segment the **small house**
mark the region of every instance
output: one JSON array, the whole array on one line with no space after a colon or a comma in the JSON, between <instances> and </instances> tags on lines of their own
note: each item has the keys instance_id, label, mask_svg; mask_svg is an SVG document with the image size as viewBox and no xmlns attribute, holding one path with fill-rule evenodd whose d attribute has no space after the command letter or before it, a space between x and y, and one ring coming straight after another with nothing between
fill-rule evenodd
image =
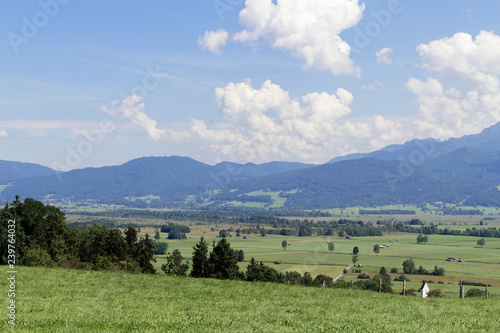
<instances>
[{"instance_id":1,"label":"small house","mask_svg":"<svg viewBox=\"0 0 500 333\"><path fill-rule=\"evenodd\" d=\"M420 294L422 298L427 298L428 296L429 290L430 290L427 284L428 283L424 281L420 289Z\"/></svg>"},{"instance_id":2,"label":"small house","mask_svg":"<svg viewBox=\"0 0 500 333\"><path fill-rule=\"evenodd\" d=\"M346 234L345 239L352 239L352 236L351 235L347 235Z\"/></svg>"}]
</instances>

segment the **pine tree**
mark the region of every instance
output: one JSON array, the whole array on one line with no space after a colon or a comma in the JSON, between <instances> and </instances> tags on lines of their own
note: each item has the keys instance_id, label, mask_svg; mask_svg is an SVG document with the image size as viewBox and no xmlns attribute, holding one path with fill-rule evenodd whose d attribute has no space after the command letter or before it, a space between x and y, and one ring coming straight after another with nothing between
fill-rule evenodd
<instances>
[{"instance_id":1,"label":"pine tree","mask_svg":"<svg viewBox=\"0 0 500 333\"><path fill-rule=\"evenodd\" d=\"M161 268L165 273L166 274L172 276L172 275L179 276L186 276L186 273L189 268L189 264L186 262L187 263L182 263L183 258L179 250L175 249L172 254L168 254L167 259L167 264L163 264Z\"/></svg>"},{"instance_id":2,"label":"pine tree","mask_svg":"<svg viewBox=\"0 0 500 333\"><path fill-rule=\"evenodd\" d=\"M208 244L202 236L200 240L193 248L192 266L192 270L190 274L191 277L199 278L203 278L208 277Z\"/></svg>"},{"instance_id":3,"label":"pine tree","mask_svg":"<svg viewBox=\"0 0 500 333\"><path fill-rule=\"evenodd\" d=\"M145 239L141 238L138 244L137 257L138 263L141 268L143 273L147 273L154 274L156 270L151 262L151 261L156 262L156 260L154 257L155 250L154 245L148 234L146 234Z\"/></svg>"},{"instance_id":4,"label":"pine tree","mask_svg":"<svg viewBox=\"0 0 500 333\"><path fill-rule=\"evenodd\" d=\"M210 254L208 261L208 269L209 277L220 279L228 279L232 280L241 278L241 273L239 272L239 268L236 257L233 250L230 245L225 238L224 238L219 241Z\"/></svg>"},{"instance_id":5,"label":"pine tree","mask_svg":"<svg viewBox=\"0 0 500 333\"><path fill-rule=\"evenodd\" d=\"M134 257L135 257L137 248L137 233L136 229L132 226L129 225L125 231L125 240L127 244L129 254Z\"/></svg>"}]
</instances>

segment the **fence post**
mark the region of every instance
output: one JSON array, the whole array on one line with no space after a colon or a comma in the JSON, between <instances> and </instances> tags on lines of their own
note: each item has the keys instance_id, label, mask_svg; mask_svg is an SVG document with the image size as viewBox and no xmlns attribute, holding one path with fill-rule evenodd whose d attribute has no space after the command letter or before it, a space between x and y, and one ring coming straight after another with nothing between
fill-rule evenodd
<instances>
[{"instance_id":1,"label":"fence post","mask_svg":"<svg viewBox=\"0 0 500 333\"><path fill-rule=\"evenodd\" d=\"M350 288L352 291L353 287L353 280L351 280L351 284Z\"/></svg>"},{"instance_id":2,"label":"fence post","mask_svg":"<svg viewBox=\"0 0 500 333\"><path fill-rule=\"evenodd\" d=\"M489 295L488 294L488 284L486 284L486 298L487 300Z\"/></svg>"},{"instance_id":3,"label":"fence post","mask_svg":"<svg viewBox=\"0 0 500 333\"><path fill-rule=\"evenodd\" d=\"M406 286L406 280L403 280L403 296L405 296Z\"/></svg>"},{"instance_id":4,"label":"fence post","mask_svg":"<svg viewBox=\"0 0 500 333\"><path fill-rule=\"evenodd\" d=\"M380 278L379 281L379 292L382 292L382 282Z\"/></svg>"},{"instance_id":5,"label":"fence post","mask_svg":"<svg viewBox=\"0 0 500 333\"><path fill-rule=\"evenodd\" d=\"M462 295L463 291L462 290L462 280L460 280L459 285L459 298L463 298Z\"/></svg>"}]
</instances>

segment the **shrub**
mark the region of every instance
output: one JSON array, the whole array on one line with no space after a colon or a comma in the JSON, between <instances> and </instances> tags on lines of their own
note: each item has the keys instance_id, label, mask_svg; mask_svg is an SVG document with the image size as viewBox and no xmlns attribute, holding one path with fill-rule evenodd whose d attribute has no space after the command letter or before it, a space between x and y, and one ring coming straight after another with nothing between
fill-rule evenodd
<instances>
[{"instance_id":1,"label":"shrub","mask_svg":"<svg viewBox=\"0 0 500 333\"><path fill-rule=\"evenodd\" d=\"M343 271L343 274L347 274L348 272L347 268L346 270L345 268Z\"/></svg>"},{"instance_id":2,"label":"shrub","mask_svg":"<svg viewBox=\"0 0 500 333\"><path fill-rule=\"evenodd\" d=\"M92 264L87 262L83 262L81 261L77 258L71 255L67 254L66 255L60 256L58 259L57 266L61 268L68 269L92 270Z\"/></svg>"},{"instance_id":3,"label":"shrub","mask_svg":"<svg viewBox=\"0 0 500 333\"><path fill-rule=\"evenodd\" d=\"M363 271L360 269L352 269L351 272L354 273L360 273Z\"/></svg>"},{"instance_id":4,"label":"shrub","mask_svg":"<svg viewBox=\"0 0 500 333\"><path fill-rule=\"evenodd\" d=\"M408 278L403 274L404 275L400 275L400 276L395 278L394 281L402 281L406 280L407 281L412 281Z\"/></svg>"},{"instance_id":5,"label":"shrub","mask_svg":"<svg viewBox=\"0 0 500 333\"><path fill-rule=\"evenodd\" d=\"M440 289L433 289L428 292L428 297L435 298L444 298L445 296Z\"/></svg>"},{"instance_id":6,"label":"shrub","mask_svg":"<svg viewBox=\"0 0 500 333\"><path fill-rule=\"evenodd\" d=\"M379 289L379 284L372 280L359 280L354 283L355 288L358 289L365 290L378 291Z\"/></svg>"},{"instance_id":7,"label":"shrub","mask_svg":"<svg viewBox=\"0 0 500 333\"><path fill-rule=\"evenodd\" d=\"M386 293L393 293L393 292L392 288L388 285L386 284L382 284L381 292Z\"/></svg>"},{"instance_id":8,"label":"shrub","mask_svg":"<svg viewBox=\"0 0 500 333\"><path fill-rule=\"evenodd\" d=\"M47 251L41 248L35 248L37 249L32 249L28 250L26 254L22 260L23 264L27 266L38 267L52 267L54 266L54 262L51 258Z\"/></svg>"},{"instance_id":9,"label":"shrub","mask_svg":"<svg viewBox=\"0 0 500 333\"><path fill-rule=\"evenodd\" d=\"M389 271L392 273L396 273L397 274L398 273L398 269L397 268L393 268Z\"/></svg>"},{"instance_id":10,"label":"shrub","mask_svg":"<svg viewBox=\"0 0 500 333\"><path fill-rule=\"evenodd\" d=\"M405 296L417 296L414 289L408 289L407 291L406 289ZM403 295L403 293L401 290L400 295Z\"/></svg>"},{"instance_id":11,"label":"shrub","mask_svg":"<svg viewBox=\"0 0 500 333\"><path fill-rule=\"evenodd\" d=\"M373 279L378 285L380 279L381 280L383 284L391 285L391 280L390 276L386 275L378 274L374 276Z\"/></svg>"},{"instance_id":12,"label":"shrub","mask_svg":"<svg viewBox=\"0 0 500 333\"><path fill-rule=\"evenodd\" d=\"M473 289L468 290L466 294L465 293L465 297L485 297L486 295L486 294L485 290L482 290L477 288L473 288Z\"/></svg>"},{"instance_id":13,"label":"shrub","mask_svg":"<svg viewBox=\"0 0 500 333\"><path fill-rule=\"evenodd\" d=\"M281 260L277 260L273 262L275 263L273 264L281 264Z\"/></svg>"},{"instance_id":14,"label":"shrub","mask_svg":"<svg viewBox=\"0 0 500 333\"><path fill-rule=\"evenodd\" d=\"M371 278L368 274L364 273L362 273L358 275L357 278L360 279L371 279Z\"/></svg>"}]
</instances>

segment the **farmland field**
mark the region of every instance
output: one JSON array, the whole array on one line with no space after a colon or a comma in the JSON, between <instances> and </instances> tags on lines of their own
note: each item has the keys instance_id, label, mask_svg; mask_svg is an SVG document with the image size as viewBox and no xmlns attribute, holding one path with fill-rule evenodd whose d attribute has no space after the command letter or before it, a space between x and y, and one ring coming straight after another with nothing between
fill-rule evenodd
<instances>
[{"instance_id":1,"label":"farmland field","mask_svg":"<svg viewBox=\"0 0 500 333\"><path fill-rule=\"evenodd\" d=\"M456 298L426 299L344 289L317 288L276 284L169 277L160 275L143 275L41 268L18 267L16 306L16 326L12 328L5 318L0 322L0 331L8 332L174 332L327 332L496 332L500 326L500 299L462 299ZM7 279L1 279L0 287L3 291L7 289ZM7 298L2 298L1 306L4 310L7 306ZM0 266L4 272L8 269L4 266Z\"/></svg>"},{"instance_id":2,"label":"farmland field","mask_svg":"<svg viewBox=\"0 0 500 333\"><path fill-rule=\"evenodd\" d=\"M429 240L427 244L416 244L416 234L393 234L379 237L360 237L350 240L343 239L336 237L289 237L272 235L268 238L254 235L247 239L233 237L228 240L234 249L242 249L245 254L245 262L240 265L243 269L252 257L269 265L279 271L295 270L303 273L307 271L314 276L320 274L336 277L343 269L352 263L352 250L355 245L359 248L359 262L362 266L363 272L374 273L379 271L383 265L389 272L392 267L398 269L398 274L393 274L393 278L402 273L402 262L412 257L417 267L422 266L431 272L435 266L444 268L446 272L445 277L419 276L418 281L422 279L456 283L460 280L464 280L487 283L500 288L500 238L486 238L486 243L484 247L477 246L477 237L441 235L429 235ZM185 240L168 240L170 250L179 249L185 258L191 258L193 245L198 241L198 237ZM388 248L381 249L379 255L372 252L375 244L389 244ZM462 258L465 262L445 262L448 257ZM327 241L333 241L335 245L334 253L328 251ZM290 245L285 250L280 246L283 239L287 240ZM165 260L161 255L156 265L158 269ZM219 239L207 237L209 244ZM358 274L346 276L354 279ZM281 261L281 264L274 264L275 261Z\"/></svg>"}]
</instances>

